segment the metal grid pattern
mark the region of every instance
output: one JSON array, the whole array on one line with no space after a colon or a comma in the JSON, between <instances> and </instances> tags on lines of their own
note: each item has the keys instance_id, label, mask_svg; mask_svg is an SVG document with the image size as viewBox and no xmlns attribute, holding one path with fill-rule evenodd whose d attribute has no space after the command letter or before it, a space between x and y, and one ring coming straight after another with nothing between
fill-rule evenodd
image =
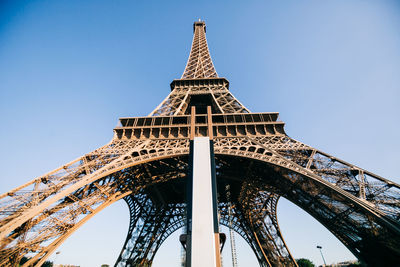
<instances>
[{"instance_id":1,"label":"metal grid pattern","mask_svg":"<svg viewBox=\"0 0 400 267\"><path fill-rule=\"evenodd\" d=\"M194 32L191 50L187 64L181 79L194 79L214 77L218 77L211 58L208 47L205 32L206 34L206 26L204 22L200 21L194 23Z\"/></svg>"},{"instance_id":2,"label":"metal grid pattern","mask_svg":"<svg viewBox=\"0 0 400 267\"><path fill-rule=\"evenodd\" d=\"M302 208L323 224L357 257L372 266L384 265L395 266L400 256L400 185L290 138L285 132L277 113L252 113L230 94L228 81L218 77L212 64L205 38L205 23L196 21L192 50L182 79L173 81L171 94L148 117L136 118L120 118L120 125L114 129L114 136L110 143L0 196L0 266L16 266L23 255L28 255L32 258L23 266L40 266L58 246L83 224L103 209L116 201L124 199L129 206L131 218L127 238L117 262L116 266L149 266L162 242L172 233L184 225L185 218L184 182L186 178L190 136L205 136L212 133L216 158L220 220L222 224L232 228L247 241L254 252L261 266L297 266L281 234L276 215L278 197L285 197ZM202 114L190 114L189 109L196 95L208 95L214 110L210 116ZM225 189L229 185L229 194Z\"/></svg>"}]
</instances>

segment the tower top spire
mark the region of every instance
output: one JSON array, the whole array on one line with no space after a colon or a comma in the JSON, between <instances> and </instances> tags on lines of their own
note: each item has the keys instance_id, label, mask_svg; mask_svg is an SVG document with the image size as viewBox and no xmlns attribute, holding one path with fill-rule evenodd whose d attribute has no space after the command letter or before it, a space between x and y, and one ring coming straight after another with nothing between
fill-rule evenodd
<instances>
[{"instance_id":1,"label":"tower top spire","mask_svg":"<svg viewBox=\"0 0 400 267\"><path fill-rule=\"evenodd\" d=\"M196 26L203 26L204 28L204 32L206 32L206 26L204 21L203 21L199 18L197 22L196 20L193 24L193 31L195 34L196 28Z\"/></svg>"},{"instance_id":2,"label":"tower top spire","mask_svg":"<svg viewBox=\"0 0 400 267\"><path fill-rule=\"evenodd\" d=\"M188 61L181 79L197 79L219 77L214 67L209 51L205 33L206 33L206 26L205 22L200 20L193 23L193 29L194 33L193 38L191 49Z\"/></svg>"}]
</instances>

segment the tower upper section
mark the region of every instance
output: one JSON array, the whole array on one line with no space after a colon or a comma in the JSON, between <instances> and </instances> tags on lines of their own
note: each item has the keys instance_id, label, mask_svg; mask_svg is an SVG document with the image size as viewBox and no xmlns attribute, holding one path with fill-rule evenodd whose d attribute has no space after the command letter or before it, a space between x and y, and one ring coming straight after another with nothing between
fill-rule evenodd
<instances>
[{"instance_id":1,"label":"tower upper section","mask_svg":"<svg viewBox=\"0 0 400 267\"><path fill-rule=\"evenodd\" d=\"M213 64L209 51L206 36L206 26L204 21L198 21L193 23L194 32L192 44L190 53L189 58L181 79L192 79L213 78L218 76Z\"/></svg>"},{"instance_id":2,"label":"tower upper section","mask_svg":"<svg viewBox=\"0 0 400 267\"><path fill-rule=\"evenodd\" d=\"M171 89L170 93L159 106L150 113L149 116L174 116L187 115L192 113L192 107L195 107L195 114L207 114L209 106L213 114L230 113L249 113L250 111L245 107L230 93L228 80L218 77L212 62L209 51L205 34L206 32L206 26L204 21L198 21L193 23L194 33L192 45L188 61L181 79L173 80L170 85Z\"/></svg>"}]
</instances>

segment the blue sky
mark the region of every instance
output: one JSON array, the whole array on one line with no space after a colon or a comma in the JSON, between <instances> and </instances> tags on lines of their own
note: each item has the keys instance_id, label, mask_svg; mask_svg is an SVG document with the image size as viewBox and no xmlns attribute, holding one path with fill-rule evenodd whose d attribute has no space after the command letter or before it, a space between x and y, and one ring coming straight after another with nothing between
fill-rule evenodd
<instances>
[{"instance_id":1,"label":"blue sky","mask_svg":"<svg viewBox=\"0 0 400 267\"><path fill-rule=\"evenodd\" d=\"M0 116L2 124L0 128L1 163L0 188L2 193L101 146L110 140L119 117L148 115L169 92L169 82L181 76L189 53L192 36L192 22L200 18L206 21L209 47L218 74L230 80L231 92L253 112L279 112L289 136L396 182L400 182L397 170L399 165L400 65L400 4L396 1L351 0L319 1L186 1L33 1L0 1ZM113 264L123 243L128 226L128 210L123 202L114 204L86 224L60 247L56 263L99 266L103 263ZM302 257L309 258L317 265L323 262L315 245L322 245L328 263L353 258L347 249L311 217L284 199L279 205L279 219L287 244L296 258ZM154 266L178 266L180 250L179 245L174 236L166 241L155 261ZM254 257L244 243L239 240L239 264L244 267L254 264ZM231 256L224 254L225 267L229 265Z\"/></svg>"}]
</instances>

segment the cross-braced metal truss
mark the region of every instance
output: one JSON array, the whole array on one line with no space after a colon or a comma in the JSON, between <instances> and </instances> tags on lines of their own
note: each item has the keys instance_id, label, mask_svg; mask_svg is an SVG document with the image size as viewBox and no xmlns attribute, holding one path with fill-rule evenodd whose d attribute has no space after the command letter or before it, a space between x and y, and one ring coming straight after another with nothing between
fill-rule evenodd
<instances>
[{"instance_id":1,"label":"cross-braced metal truss","mask_svg":"<svg viewBox=\"0 0 400 267\"><path fill-rule=\"evenodd\" d=\"M229 91L229 82L223 78L216 78L218 79L198 80L175 80L171 85L172 91L156 109L152 111L149 116L163 116L182 115L190 113L190 106L195 102L197 107L200 107L199 102L203 101L211 104L213 109L213 113L249 113L250 111L239 102Z\"/></svg>"},{"instance_id":2,"label":"cross-braced metal truss","mask_svg":"<svg viewBox=\"0 0 400 267\"><path fill-rule=\"evenodd\" d=\"M129 206L131 217L131 222L127 238L122 251L117 261L116 266L147 266L151 265L156 252L165 239L172 233L183 226L185 215L185 205L182 201L175 203L167 203L165 202L155 203L151 195L141 194L127 196L125 199Z\"/></svg>"},{"instance_id":3,"label":"cross-braced metal truss","mask_svg":"<svg viewBox=\"0 0 400 267\"><path fill-rule=\"evenodd\" d=\"M193 28L194 32L191 50L187 64L183 73L181 79L198 79L205 78L218 77L211 58L208 47L205 32L206 34L206 26L204 22L200 21L194 23Z\"/></svg>"},{"instance_id":4,"label":"cross-braced metal truss","mask_svg":"<svg viewBox=\"0 0 400 267\"><path fill-rule=\"evenodd\" d=\"M286 136L274 136L268 138L234 137L214 138L217 160L217 179L231 181L232 194L235 199L233 213L240 227L234 227L236 231L244 237L255 251L260 261L269 259L270 264L275 265L274 259L292 259L281 237L276 219L275 206L269 209L270 213L262 213L262 205L268 206L271 192L278 196L282 196L292 201L307 211L322 223L331 231L359 258L372 263L376 253L385 253L388 259L394 261L399 254L399 206L395 204L399 195L399 186L354 166L342 163L337 159L326 155L291 139ZM171 180L178 180L186 177L186 171L188 148L188 139L152 140L148 142L137 142L137 148L126 153L117 152L119 147L124 152L125 145L119 144L109 145L115 149L106 159L115 158L110 162L106 161L102 166L91 161L99 161L100 155L89 154L85 156L86 164L83 159L72 163L51 174L37 178L26 186L12 191L2 196L1 224L2 244L2 265L10 265L23 255L28 254L33 256L29 264L42 262L71 234L85 222L108 205L124 197L128 199L155 184L164 184ZM170 201L174 199L178 203L183 204L182 192L162 197L166 193L151 194ZM154 253L166 235L154 247L150 246L145 258L151 262ZM221 208L221 222L227 226L226 212ZM309 155L306 161L298 155L302 150L304 155ZM260 209L257 216L245 212ZM254 193L242 193L246 198L241 200L240 193L247 191ZM224 203L223 193L220 193L220 203ZM275 246L274 250L264 249L269 245ZM359 174L363 174L363 184L359 180ZM132 219L139 220L132 210ZM158 189L158 192L172 192L174 191ZM167 225L160 215L159 220ZM138 255L122 253L121 258L125 255ZM166 225L160 224L158 230ZM264 201L268 204L260 204Z\"/></svg>"},{"instance_id":5,"label":"cross-braced metal truss","mask_svg":"<svg viewBox=\"0 0 400 267\"><path fill-rule=\"evenodd\" d=\"M122 118L110 143L0 196L0 266L16 266L25 254L31 258L23 266L40 266L58 246L83 224L109 205L121 199L126 201L130 210L130 225L127 238L117 262L116 266L145 266L151 264L155 254L162 243L171 233L185 224L185 185L188 169L189 139L195 136L208 136L213 138L216 166L220 222L233 229L245 239L253 250L261 266L297 266L280 232L276 214L278 198L284 197L301 207L325 226L359 259L371 266L394 266L400 262L400 185L290 138L284 131L284 123L278 120L278 113L252 113L230 94L228 81L223 78L218 78L209 55L206 39L204 22L196 22L191 53L182 79L173 81L170 94L149 116Z\"/></svg>"},{"instance_id":6,"label":"cross-braced metal truss","mask_svg":"<svg viewBox=\"0 0 400 267\"><path fill-rule=\"evenodd\" d=\"M131 222L127 238L123 249L115 266L133 266L151 264L154 256L162 242L171 234L178 229L184 226L185 216L184 184L183 179L177 179L164 183L160 183L145 189L140 195L131 195L125 198L131 212ZM271 266L276 265L295 266L294 261L283 240L276 219L276 205L279 197L272 193L266 198L259 199L257 208L253 206L251 212L248 206L250 202L248 198L244 200L236 198L230 201L228 206L227 197L228 191L219 191L219 199L220 223L226 226L231 227L247 241L256 254L261 266ZM219 179L221 184L230 184L230 180ZM217 162L217 166L221 166L221 162ZM246 193L252 193L257 192L253 190ZM233 207L230 213L228 207ZM233 194L238 195L238 191Z\"/></svg>"}]
</instances>

